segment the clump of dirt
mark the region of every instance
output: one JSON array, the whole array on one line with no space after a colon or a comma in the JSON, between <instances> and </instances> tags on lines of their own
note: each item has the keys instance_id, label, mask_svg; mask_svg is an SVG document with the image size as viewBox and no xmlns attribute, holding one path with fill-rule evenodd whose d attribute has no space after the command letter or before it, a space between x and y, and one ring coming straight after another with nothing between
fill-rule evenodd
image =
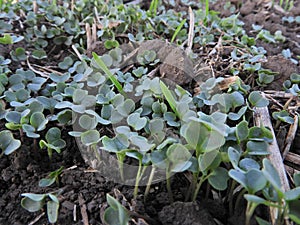
<instances>
[{"instance_id":1,"label":"clump of dirt","mask_svg":"<svg viewBox=\"0 0 300 225\"><path fill-rule=\"evenodd\" d=\"M159 214L159 218L162 223L162 224L167 225L217 225L216 224L213 219L213 218L204 207L195 202L176 202L163 208L161 212Z\"/></svg>"}]
</instances>

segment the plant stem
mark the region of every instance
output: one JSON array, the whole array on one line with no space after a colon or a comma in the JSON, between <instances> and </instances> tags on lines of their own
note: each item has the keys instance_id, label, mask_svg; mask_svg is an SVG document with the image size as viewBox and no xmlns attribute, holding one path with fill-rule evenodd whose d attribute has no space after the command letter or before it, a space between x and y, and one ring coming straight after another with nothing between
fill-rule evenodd
<instances>
[{"instance_id":1,"label":"plant stem","mask_svg":"<svg viewBox=\"0 0 300 225\"><path fill-rule=\"evenodd\" d=\"M134 199L136 199L138 194L139 181L140 181L142 173L142 163L140 159L139 161L139 166L138 171L136 176L135 185L134 192L133 196L134 194Z\"/></svg>"},{"instance_id":2,"label":"plant stem","mask_svg":"<svg viewBox=\"0 0 300 225\"><path fill-rule=\"evenodd\" d=\"M203 174L200 178L199 182L197 184L196 189L193 195L192 201L196 201L199 191L203 183L206 179L207 177L206 178Z\"/></svg>"},{"instance_id":3,"label":"plant stem","mask_svg":"<svg viewBox=\"0 0 300 225\"><path fill-rule=\"evenodd\" d=\"M188 201L190 198L191 193L194 193L195 192L195 188L197 181L197 179L199 174L200 173L196 172L194 173L193 174L193 178L190 185L188 189L185 197L185 201Z\"/></svg>"},{"instance_id":4,"label":"plant stem","mask_svg":"<svg viewBox=\"0 0 300 225\"><path fill-rule=\"evenodd\" d=\"M233 210L237 211L239 208L241 201L242 198L246 191L246 189L243 189L238 195L235 206L235 209Z\"/></svg>"},{"instance_id":5,"label":"plant stem","mask_svg":"<svg viewBox=\"0 0 300 225\"><path fill-rule=\"evenodd\" d=\"M153 180L156 168L152 165L152 167L149 178L147 184L146 189L144 195L144 200L145 202L148 195L150 190L151 184Z\"/></svg>"},{"instance_id":6,"label":"plant stem","mask_svg":"<svg viewBox=\"0 0 300 225\"><path fill-rule=\"evenodd\" d=\"M247 202L246 214L246 218L245 225L250 225L250 221L254 212L254 211L257 206L257 204L249 202Z\"/></svg>"},{"instance_id":7,"label":"plant stem","mask_svg":"<svg viewBox=\"0 0 300 225\"><path fill-rule=\"evenodd\" d=\"M168 194L170 202L171 203L173 203L173 196L171 186L171 178L170 180L171 174L170 172L167 168L166 173L166 180L167 184L166 182Z\"/></svg>"},{"instance_id":8,"label":"plant stem","mask_svg":"<svg viewBox=\"0 0 300 225\"><path fill-rule=\"evenodd\" d=\"M123 168L124 162L123 164L124 158L121 154L117 154L119 168L121 179L123 182L124 180L124 173Z\"/></svg>"},{"instance_id":9,"label":"plant stem","mask_svg":"<svg viewBox=\"0 0 300 225\"><path fill-rule=\"evenodd\" d=\"M228 193L229 210L229 215L232 216L233 214L233 194L236 183L236 181L234 180L232 180L229 192Z\"/></svg>"}]
</instances>

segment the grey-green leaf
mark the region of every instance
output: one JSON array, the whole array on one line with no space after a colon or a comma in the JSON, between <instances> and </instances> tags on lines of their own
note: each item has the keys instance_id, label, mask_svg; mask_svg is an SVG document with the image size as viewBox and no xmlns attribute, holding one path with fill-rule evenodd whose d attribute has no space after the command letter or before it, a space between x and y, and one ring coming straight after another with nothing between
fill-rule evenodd
<instances>
[{"instance_id":1,"label":"grey-green leaf","mask_svg":"<svg viewBox=\"0 0 300 225\"><path fill-rule=\"evenodd\" d=\"M226 189L227 187L227 183L229 179L228 172L225 168L219 167L214 170L213 171L211 175L209 176L208 181L212 187L213 187L217 190L221 190L221 191Z\"/></svg>"},{"instance_id":2,"label":"grey-green leaf","mask_svg":"<svg viewBox=\"0 0 300 225\"><path fill-rule=\"evenodd\" d=\"M47 213L48 219L50 223L56 223L58 216L59 204L53 201L48 201L47 204Z\"/></svg>"}]
</instances>

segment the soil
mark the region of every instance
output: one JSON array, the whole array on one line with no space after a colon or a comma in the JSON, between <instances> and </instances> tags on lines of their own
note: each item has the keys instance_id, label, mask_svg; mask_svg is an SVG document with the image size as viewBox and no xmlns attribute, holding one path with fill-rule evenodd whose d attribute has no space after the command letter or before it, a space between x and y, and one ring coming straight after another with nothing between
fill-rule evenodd
<instances>
[{"instance_id":1,"label":"soil","mask_svg":"<svg viewBox=\"0 0 300 225\"><path fill-rule=\"evenodd\" d=\"M158 183L152 186L146 203L144 203L142 194L137 200L133 200L133 187L125 186L105 180L99 173L88 166L84 161L77 146L75 140L66 135L66 130L64 137L69 146L59 154L53 154L53 158L49 159L46 151L40 150L34 150L34 145L25 138L25 143L15 154L1 157L0 170L0 225L48 224L47 218L44 212L30 213L20 206L21 194L27 192L40 193L61 190L59 216L57 224L81 224L86 213L88 217L88 223L93 225L102 224L101 219L103 215L103 211L107 205L106 200L107 192L116 197L121 195L123 199L122 203L131 210L137 224L160 224L167 225L171 224L190 225L232 224L242 224L241 220L244 215L243 210L237 210L233 217L228 218L227 206L205 197L205 193L200 194L207 200L191 203L184 202L184 194L189 183L184 175L175 175L172 180L172 186L175 202L170 204L164 182ZM294 1L295 7L289 12L283 12L270 6L269 1L254 1L247 0L242 1L232 0L240 14L239 18L245 23L244 27L250 36L253 24L261 25L272 33L279 29L287 39L284 43L274 45L269 43L258 41L258 45L264 47L268 52L268 59L262 66L279 72L278 79L264 89L277 90L282 90L282 82L288 78L292 72L300 73L300 67L281 56L281 50L289 48L292 52L294 58L300 54L299 37L299 24L289 24L280 20L284 16L300 16L300 2ZM59 179L59 185L54 185L48 188L40 188L37 182L51 172L61 167L65 169ZM211 6L215 10L221 12L223 16L227 16L231 13L223 8L227 1L221 0ZM265 208L261 208L257 211L264 217ZM185 79L177 74L180 78L179 82L185 83ZM144 193L144 188L140 187L140 193ZM160 73L164 74L164 67L162 67ZM219 70L217 74L227 73ZM4 50L0 45L0 51ZM104 50L100 47L99 52ZM1 124L1 129L5 126Z\"/></svg>"}]
</instances>

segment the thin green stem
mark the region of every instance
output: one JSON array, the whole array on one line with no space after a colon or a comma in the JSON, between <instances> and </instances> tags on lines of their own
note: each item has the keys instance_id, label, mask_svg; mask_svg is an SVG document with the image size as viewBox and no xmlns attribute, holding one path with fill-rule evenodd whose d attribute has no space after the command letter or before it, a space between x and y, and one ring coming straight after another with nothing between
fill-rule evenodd
<instances>
[{"instance_id":1,"label":"thin green stem","mask_svg":"<svg viewBox=\"0 0 300 225\"><path fill-rule=\"evenodd\" d=\"M190 194L195 192L195 188L197 181L199 173L198 172L194 172L196 173L193 173L193 177L191 183L192 184L190 184L185 197L185 201L188 201L190 198L191 196L192 195Z\"/></svg>"},{"instance_id":2,"label":"thin green stem","mask_svg":"<svg viewBox=\"0 0 300 225\"><path fill-rule=\"evenodd\" d=\"M134 194L134 199L136 199L138 194L139 181L140 181L142 173L142 163L143 162L139 161L139 166L138 171L136 177L135 183Z\"/></svg>"},{"instance_id":3,"label":"thin green stem","mask_svg":"<svg viewBox=\"0 0 300 225\"><path fill-rule=\"evenodd\" d=\"M121 176L121 180L124 181L124 173L123 169L124 165L123 160L124 162L124 158L121 154L117 154L118 163L120 175Z\"/></svg>"},{"instance_id":4,"label":"thin green stem","mask_svg":"<svg viewBox=\"0 0 300 225\"><path fill-rule=\"evenodd\" d=\"M154 176L156 168L152 165L152 167L149 177L146 188L144 195L144 201L146 201L146 199L149 193L150 189Z\"/></svg>"},{"instance_id":5,"label":"thin green stem","mask_svg":"<svg viewBox=\"0 0 300 225\"><path fill-rule=\"evenodd\" d=\"M250 222L253 214L257 206L257 204L249 202L247 202L246 214L246 218L245 225L250 225Z\"/></svg>"},{"instance_id":6,"label":"thin green stem","mask_svg":"<svg viewBox=\"0 0 300 225\"><path fill-rule=\"evenodd\" d=\"M208 177L209 176L205 177L203 174L200 178L199 182L197 184L196 189L193 195L192 201L196 201L199 191L203 183Z\"/></svg>"},{"instance_id":7,"label":"thin green stem","mask_svg":"<svg viewBox=\"0 0 300 225\"><path fill-rule=\"evenodd\" d=\"M171 186L171 173L167 168L166 173L166 183L169 199L171 204L172 202L173 204L174 199L173 201L173 196Z\"/></svg>"},{"instance_id":8,"label":"thin green stem","mask_svg":"<svg viewBox=\"0 0 300 225\"><path fill-rule=\"evenodd\" d=\"M236 183L236 181L234 180L232 180L230 188L228 195L229 209L229 215L232 216L233 214L233 194Z\"/></svg>"},{"instance_id":9,"label":"thin green stem","mask_svg":"<svg viewBox=\"0 0 300 225\"><path fill-rule=\"evenodd\" d=\"M241 199L242 199L247 190L245 189L243 189L238 195L235 206L235 209L233 210L238 211L240 207L239 207L241 203Z\"/></svg>"}]
</instances>

